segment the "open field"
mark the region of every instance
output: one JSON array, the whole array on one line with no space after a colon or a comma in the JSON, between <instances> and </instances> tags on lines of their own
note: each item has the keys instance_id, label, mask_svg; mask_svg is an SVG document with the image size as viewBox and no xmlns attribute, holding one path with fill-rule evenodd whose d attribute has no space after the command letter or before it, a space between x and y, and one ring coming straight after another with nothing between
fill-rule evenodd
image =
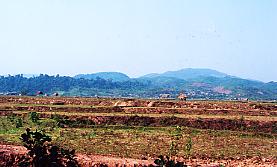
<instances>
[{"instance_id":1,"label":"open field","mask_svg":"<svg viewBox=\"0 0 277 167\"><path fill-rule=\"evenodd\" d=\"M41 130L53 137L53 142L64 147L76 149L77 153L83 155L100 156L114 158L124 158L135 159L145 164L153 163L153 159L160 155L168 155L179 158L189 164L194 165L199 164L203 166L208 164L212 165L237 166L240 164L243 166L256 166L260 165L271 166L277 165L277 103L247 102L219 101L188 101L133 99L111 99L89 98L64 98L58 97L54 98L42 97L0 97L0 142L4 145L21 145L19 136L28 128ZM36 112L40 119L35 123L30 120L30 112ZM17 128L17 120L22 118L22 126ZM191 149L187 149L187 144L191 144Z\"/></svg>"}]
</instances>

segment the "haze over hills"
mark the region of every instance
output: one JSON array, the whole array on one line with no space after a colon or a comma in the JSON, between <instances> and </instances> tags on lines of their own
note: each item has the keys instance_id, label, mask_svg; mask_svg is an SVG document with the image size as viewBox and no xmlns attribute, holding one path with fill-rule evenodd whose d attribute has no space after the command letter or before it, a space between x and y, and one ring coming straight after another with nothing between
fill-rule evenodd
<instances>
[{"instance_id":1,"label":"haze over hills","mask_svg":"<svg viewBox=\"0 0 277 167\"><path fill-rule=\"evenodd\" d=\"M176 71L169 71L161 74L155 73L148 74L141 77L142 78L146 78L163 77L169 77L181 79L187 80L190 79L202 77L215 77L220 78L228 76L227 74L219 72L215 70L209 69L200 69L187 68Z\"/></svg>"},{"instance_id":2,"label":"haze over hills","mask_svg":"<svg viewBox=\"0 0 277 167\"><path fill-rule=\"evenodd\" d=\"M125 81L130 79L127 75L119 72L98 72L100 73L86 74L79 74L73 77L79 79L79 78L88 79L96 79L98 77L106 80L110 80L108 79L115 81Z\"/></svg>"},{"instance_id":3,"label":"haze over hills","mask_svg":"<svg viewBox=\"0 0 277 167\"><path fill-rule=\"evenodd\" d=\"M126 74L117 72L104 72L89 74L80 74L73 77L55 75L57 76L41 75L29 78L22 75L0 77L0 93L5 94L5 92L22 92L30 95L39 90L50 94L54 92L60 92L61 95L68 96L93 96L97 95L102 96L125 97L146 97L148 98L157 97L161 94L171 94L172 97L176 97L180 92L185 92L191 99L232 99L245 98L265 100L277 100L277 82L273 82L265 83L260 81L238 78L215 70L207 69L194 69L189 68L176 71L171 71L159 74L149 74L136 78L129 78Z\"/></svg>"},{"instance_id":4,"label":"haze over hills","mask_svg":"<svg viewBox=\"0 0 277 167\"><path fill-rule=\"evenodd\" d=\"M156 73L152 73L136 78L132 78L135 79L152 79L157 77L162 78L172 78L186 80L204 77L214 77L221 78L229 76L230 75L215 70L209 69L185 68L180 70L174 71L168 71L160 74ZM130 77L123 73L117 72L97 72L99 73L85 74L79 74L73 77L75 78L94 79L98 77L104 79L109 79L115 81L125 81L131 79Z\"/></svg>"},{"instance_id":5,"label":"haze over hills","mask_svg":"<svg viewBox=\"0 0 277 167\"><path fill-rule=\"evenodd\" d=\"M192 80L204 78L209 77L221 78L228 77L232 78L243 79L241 78L236 76L232 76L228 74L220 72L216 70L204 68L184 68L184 69L173 71L169 71L162 73L151 73L135 78L129 77L128 75L121 72L101 72L86 74L78 74L72 77L78 79L84 78L82 79L92 79L101 78L107 80L111 80L117 82L130 80L134 79L143 80L160 80L164 79L169 80L178 80L176 79L183 80ZM30 78L39 76L41 74L23 74L22 73L23 77ZM245 79L250 81L263 82L258 80L254 79ZM7 75L2 75L5 76L9 76Z\"/></svg>"}]
</instances>

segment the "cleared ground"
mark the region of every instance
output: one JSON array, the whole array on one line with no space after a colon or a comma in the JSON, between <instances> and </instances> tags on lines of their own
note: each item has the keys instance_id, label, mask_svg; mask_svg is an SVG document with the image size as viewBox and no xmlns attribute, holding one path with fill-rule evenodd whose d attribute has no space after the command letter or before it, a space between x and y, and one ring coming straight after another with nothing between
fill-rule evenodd
<instances>
[{"instance_id":1,"label":"cleared ground","mask_svg":"<svg viewBox=\"0 0 277 167\"><path fill-rule=\"evenodd\" d=\"M268 159L271 165L276 165L277 145L277 103L213 101L191 101L185 102L161 100L107 99L85 98L44 98L40 97L36 98L24 97L0 97L0 140L2 144L21 145L19 137L27 127L42 130L53 137L54 143L70 148L76 149L77 153L85 155L98 155L122 158L130 158L151 161L159 155L169 155L178 157L187 162L190 159L198 160L200 165L206 158L211 163L218 161L218 164L228 164L227 160L238 159L245 161L248 159L263 158ZM29 118L30 112L34 112L38 113L40 120L36 123L31 122ZM23 120L23 127L16 128L16 121L11 121L19 118ZM192 145L191 149L186 148L188 144Z\"/></svg>"}]
</instances>

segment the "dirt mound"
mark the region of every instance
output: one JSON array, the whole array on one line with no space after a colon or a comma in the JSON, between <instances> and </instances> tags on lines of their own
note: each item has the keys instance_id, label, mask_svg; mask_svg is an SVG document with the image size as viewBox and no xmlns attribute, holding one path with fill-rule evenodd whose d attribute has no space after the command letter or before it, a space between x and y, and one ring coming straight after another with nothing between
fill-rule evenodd
<instances>
[{"instance_id":1,"label":"dirt mound","mask_svg":"<svg viewBox=\"0 0 277 167\"><path fill-rule=\"evenodd\" d=\"M104 98L83 98L77 97L79 98L67 97L20 97L12 96L14 97L0 96L0 104L36 104L49 105L53 105L53 101L58 101L63 102L64 106L65 105L102 106L113 106L117 103L122 103L123 107L127 106L128 107L132 106L135 107L152 107L175 108L198 109L206 109L223 110L227 109L232 110L245 110L250 111L254 110L265 111L276 111L277 107L276 103L267 103L257 102L249 101L251 102L227 101L184 101L166 100L168 101L162 100L156 100L134 99L126 99Z\"/></svg>"},{"instance_id":2,"label":"dirt mound","mask_svg":"<svg viewBox=\"0 0 277 167\"><path fill-rule=\"evenodd\" d=\"M138 105L139 104L135 101L131 100L127 101L117 101L114 105L114 106L121 107L137 107Z\"/></svg>"}]
</instances>

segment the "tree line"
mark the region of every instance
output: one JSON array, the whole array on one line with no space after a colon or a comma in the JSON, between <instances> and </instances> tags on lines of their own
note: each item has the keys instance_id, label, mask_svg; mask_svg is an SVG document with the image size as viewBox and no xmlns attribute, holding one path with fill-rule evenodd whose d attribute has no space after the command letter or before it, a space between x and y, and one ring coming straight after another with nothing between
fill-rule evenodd
<instances>
[{"instance_id":1,"label":"tree line","mask_svg":"<svg viewBox=\"0 0 277 167\"><path fill-rule=\"evenodd\" d=\"M115 82L111 80L106 80L98 77L95 79L78 79L67 76L61 76L57 75L55 76L51 76L42 74L36 77L27 78L22 75L18 75L12 76L10 75L5 77L3 76L0 77L0 92L17 92L24 95L32 95L39 91L47 93L52 93L56 91L68 91L74 88L80 88L109 89L126 89L135 88L137 89L146 87L147 85L143 83L134 80L119 82Z\"/></svg>"}]
</instances>

